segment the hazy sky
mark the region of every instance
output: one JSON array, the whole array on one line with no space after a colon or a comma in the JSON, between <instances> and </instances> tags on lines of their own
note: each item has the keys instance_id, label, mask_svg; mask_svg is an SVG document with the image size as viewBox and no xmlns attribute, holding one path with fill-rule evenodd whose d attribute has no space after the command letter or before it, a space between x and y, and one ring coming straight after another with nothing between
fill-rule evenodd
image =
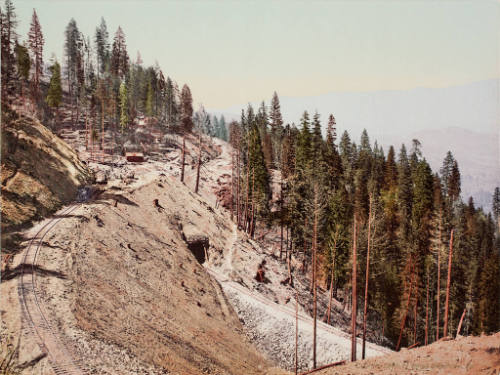
<instances>
[{"instance_id":1,"label":"hazy sky","mask_svg":"<svg viewBox=\"0 0 500 375\"><path fill-rule=\"evenodd\" d=\"M24 40L28 30L32 12L36 8L46 41L44 52L47 60L53 52L62 59L64 29L72 16L84 34L93 36L102 15L106 19L111 39L119 24L125 32L129 54L134 61L139 50L145 63L152 64L157 60L164 72L180 84L189 83L196 102L202 102L208 108L219 108L269 98L275 90L282 96L310 96L335 91L362 91L427 87L446 87L499 76L500 36L500 2L491 0L455 1L407 1L403 0L383 1L184 1L53 0L36 1L14 0L20 23L18 30Z\"/></svg>"}]
</instances>

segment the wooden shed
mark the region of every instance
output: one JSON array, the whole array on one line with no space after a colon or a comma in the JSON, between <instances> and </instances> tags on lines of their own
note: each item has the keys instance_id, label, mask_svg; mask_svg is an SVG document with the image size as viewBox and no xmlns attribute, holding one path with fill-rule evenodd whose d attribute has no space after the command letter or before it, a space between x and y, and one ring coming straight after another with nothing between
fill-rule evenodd
<instances>
[{"instance_id":1,"label":"wooden shed","mask_svg":"<svg viewBox=\"0 0 500 375\"><path fill-rule=\"evenodd\" d=\"M128 152L125 154L127 162L144 162L144 157L143 153L137 152Z\"/></svg>"}]
</instances>

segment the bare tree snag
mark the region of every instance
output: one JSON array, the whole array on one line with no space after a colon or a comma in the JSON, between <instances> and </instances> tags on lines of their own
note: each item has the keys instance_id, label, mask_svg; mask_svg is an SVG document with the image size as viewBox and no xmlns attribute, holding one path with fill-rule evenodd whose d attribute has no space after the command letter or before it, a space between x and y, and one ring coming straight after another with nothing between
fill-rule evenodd
<instances>
[{"instance_id":1,"label":"bare tree snag","mask_svg":"<svg viewBox=\"0 0 500 375\"><path fill-rule=\"evenodd\" d=\"M302 272L305 273L306 267L306 260L307 244L307 240L305 234L307 230L307 217L305 218L304 231L304 242L303 253L304 255L302 261ZM312 282L311 284L311 293L312 291Z\"/></svg>"},{"instance_id":2,"label":"bare tree snag","mask_svg":"<svg viewBox=\"0 0 500 375\"><path fill-rule=\"evenodd\" d=\"M283 182L281 176L280 179L280 208L281 206L280 213L280 260L282 259L283 249Z\"/></svg>"},{"instance_id":3,"label":"bare tree snag","mask_svg":"<svg viewBox=\"0 0 500 375\"><path fill-rule=\"evenodd\" d=\"M296 290L296 302L295 321L296 325L295 334L295 375L299 374L298 373L298 290Z\"/></svg>"},{"instance_id":4,"label":"bare tree snag","mask_svg":"<svg viewBox=\"0 0 500 375\"><path fill-rule=\"evenodd\" d=\"M449 299L451 279L452 256L453 254L453 237L454 231L452 228L450 236L449 255L448 263L447 286L446 290L445 309L444 321L443 332L443 336L448 336L448 325L449 303Z\"/></svg>"},{"instance_id":5,"label":"bare tree snag","mask_svg":"<svg viewBox=\"0 0 500 375\"><path fill-rule=\"evenodd\" d=\"M417 341L417 309L418 299L415 300L414 309L414 330L413 334L414 340L414 345Z\"/></svg>"},{"instance_id":6,"label":"bare tree snag","mask_svg":"<svg viewBox=\"0 0 500 375\"><path fill-rule=\"evenodd\" d=\"M318 219L319 210L318 195L318 187L319 186L315 185L314 192L314 217L313 228L312 257L313 255L312 269L313 301L313 368L316 368L317 332L317 298L316 275L317 235Z\"/></svg>"},{"instance_id":7,"label":"bare tree snag","mask_svg":"<svg viewBox=\"0 0 500 375\"><path fill-rule=\"evenodd\" d=\"M255 215L255 177L254 168L252 168L252 187L251 208L251 213L250 222L249 233L252 238L254 237Z\"/></svg>"},{"instance_id":8,"label":"bare tree snag","mask_svg":"<svg viewBox=\"0 0 500 375\"><path fill-rule=\"evenodd\" d=\"M234 219L234 149L231 154L231 194L230 213L231 221L235 220Z\"/></svg>"},{"instance_id":9,"label":"bare tree snag","mask_svg":"<svg viewBox=\"0 0 500 375\"><path fill-rule=\"evenodd\" d=\"M237 220L237 225L239 229L241 225L241 216L240 195L240 151L239 146L240 148L240 142L238 137L236 156L237 173L236 194L236 198Z\"/></svg>"},{"instance_id":10,"label":"bare tree snag","mask_svg":"<svg viewBox=\"0 0 500 375\"><path fill-rule=\"evenodd\" d=\"M466 308L464 308L464 310L461 316L461 318L459 322L458 328L457 329L456 338L458 338L458 336L459 336L462 325L466 312Z\"/></svg>"},{"instance_id":11,"label":"bare tree snag","mask_svg":"<svg viewBox=\"0 0 500 375\"><path fill-rule=\"evenodd\" d=\"M440 268L441 264L440 255L441 251L442 229L442 210L440 210L439 223L439 234L437 254L437 283L436 306L436 341L440 340L439 339L440 321L440 282L441 270Z\"/></svg>"},{"instance_id":12,"label":"bare tree snag","mask_svg":"<svg viewBox=\"0 0 500 375\"><path fill-rule=\"evenodd\" d=\"M101 133L102 131L101 140L101 148L104 154L104 102L102 98L101 99ZM77 122L78 120L78 110L77 112Z\"/></svg>"},{"instance_id":13,"label":"bare tree snag","mask_svg":"<svg viewBox=\"0 0 500 375\"><path fill-rule=\"evenodd\" d=\"M195 189L195 193L198 193L199 188L200 170L201 166L202 150L202 141L201 132L200 130L199 137L199 143L198 147L199 149L197 167L197 171Z\"/></svg>"},{"instance_id":14,"label":"bare tree snag","mask_svg":"<svg viewBox=\"0 0 500 375\"><path fill-rule=\"evenodd\" d=\"M370 253L371 237L371 231L372 209L372 204L373 198L370 192L369 202L369 206L368 229L367 248L366 263L365 286L364 302L363 319L362 349L362 359L365 359L366 331L367 317L368 297L369 277Z\"/></svg>"},{"instance_id":15,"label":"bare tree snag","mask_svg":"<svg viewBox=\"0 0 500 375\"><path fill-rule=\"evenodd\" d=\"M428 345L428 333L429 313L429 275L427 271L426 295L426 306L425 325L425 345Z\"/></svg>"},{"instance_id":16,"label":"bare tree snag","mask_svg":"<svg viewBox=\"0 0 500 375\"><path fill-rule=\"evenodd\" d=\"M351 326L351 330L352 334L351 339L351 361L356 361L356 329L357 307L357 232L356 234L357 226L357 219L355 213L354 218L353 241L352 266L352 305Z\"/></svg>"},{"instance_id":17,"label":"bare tree snag","mask_svg":"<svg viewBox=\"0 0 500 375\"><path fill-rule=\"evenodd\" d=\"M333 288L334 270L332 266L331 278L330 285L329 301L327 311L327 315L326 320L327 324L330 324L331 310L332 301L333 293ZM333 262L334 264L334 261Z\"/></svg>"},{"instance_id":18,"label":"bare tree snag","mask_svg":"<svg viewBox=\"0 0 500 375\"><path fill-rule=\"evenodd\" d=\"M184 131L183 138L183 143L181 159L181 172L180 181L183 182L184 182L185 170L185 154L186 150L185 139L186 136Z\"/></svg>"},{"instance_id":19,"label":"bare tree snag","mask_svg":"<svg viewBox=\"0 0 500 375\"><path fill-rule=\"evenodd\" d=\"M413 288L413 273L414 271L411 256L410 258L410 267L411 271L410 278L410 284L407 302L407 304L403 318L401 324L399 336L398 341L396 347L396 351L399 351L402 337L410 305Z\"/></svg>"},{"instance_id":20,"label":"bare tree snag","mask_svg":"<svg viewBox=\"0 0 500 375\"><path fill-rule=\"evenodd\" d=\"M89 137L88 139L89 134L88 117L88 110L86 110L85 119L85 149L88 150L89 142Z\"/></svg>"},{"instance_id":21,"label":"bare tree snag","mask_svg":"<svg viewBox=\"0 0 500 375\"><path fill-rule=\"evenodd\" d=\"M250 172L249 153L249 144L247 140L247 158L246 179L246 197L244 209L244 230L247 231L248 221L248 213L249 193L249 176Z\"/></svg>"}]
</instances>

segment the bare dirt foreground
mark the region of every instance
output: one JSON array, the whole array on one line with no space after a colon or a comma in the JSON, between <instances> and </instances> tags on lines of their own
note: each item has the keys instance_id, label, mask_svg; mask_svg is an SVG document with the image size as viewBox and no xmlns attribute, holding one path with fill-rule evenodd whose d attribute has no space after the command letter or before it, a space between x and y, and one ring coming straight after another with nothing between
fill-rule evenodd
<instances>
[{"instance_id":1,"label":"bare dirt foreground","mask_svg":"<svg viewBox=\"0 0 500 375\"><path fill-rule=\"evenodd\" d=\"M332 375L349 374L353 375L370 374L411 374L415 375L426 374L452 375L471 374L479 374L496 375L500 374L500 332L491 336L473 337L462 337L453 341L442 341L434 343L428 346L416 349L402 349L401 352L336 367L317 372L318 375Z\"/></svg>"}]
</instances>

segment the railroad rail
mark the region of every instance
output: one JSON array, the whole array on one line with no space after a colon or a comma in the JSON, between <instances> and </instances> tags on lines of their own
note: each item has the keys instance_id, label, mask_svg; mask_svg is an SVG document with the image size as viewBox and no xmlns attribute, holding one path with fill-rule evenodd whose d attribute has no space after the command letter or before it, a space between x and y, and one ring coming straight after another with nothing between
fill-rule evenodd
<instances>
[{"instance_id":1,"label":"railroad rail","mask_svg":"<svg viewBox=\"0 0 500 375\"><path fill-rule=\"evenodd\" d=\"M35 336L38 345L43 354L47 356L50 364L53 370L56 375L85 375L90 374L83 364L74 359L68 347L69 346L55 330L51 325L47 317L41 300L37 294L37 269L36 264L38 255L45 237L57 224L64 216L69 214L81 206L81 204L77 203L69 206L58 213L59 217L55 217L47 221L38 231L30 241L24 253L20 276L18 282L18 294L22 311L23 332Z\"/></svg>"}]
</instances>

